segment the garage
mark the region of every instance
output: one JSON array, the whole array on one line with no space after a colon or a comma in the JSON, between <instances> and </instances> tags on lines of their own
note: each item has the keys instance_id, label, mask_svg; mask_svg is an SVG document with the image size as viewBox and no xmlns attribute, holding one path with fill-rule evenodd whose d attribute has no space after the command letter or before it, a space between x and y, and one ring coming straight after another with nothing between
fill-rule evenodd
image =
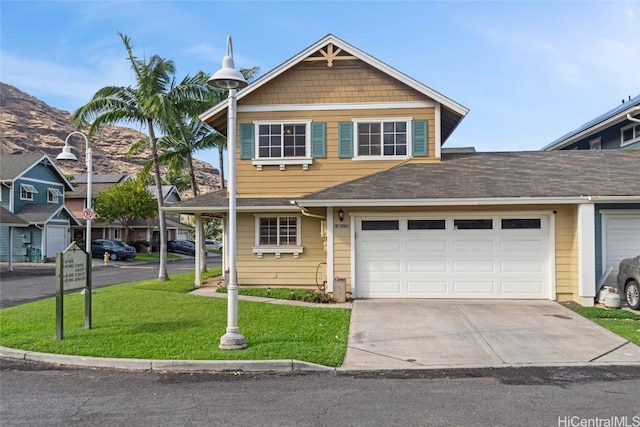
<instances>
[{"instance_id":1,"label":"garage","mask_svg":"<svg viewBox=\"0 0 640 427\"><path fill-rule=\"evenodd\" d=\"M602 211L602 217L603 267L602 271L607 272L611 267L611 273L607 282L611 286L615 281L617 274L619 262L623 259L635 256L640 254L640 213L636 211L616 211L612 212Z\"/></svg>"},{"instance_id":2,"label":"garage","mask_svg":"<svg viewBox=\"0 0 640 427\"><path fill-rule=\"evenodd\" d=\"M57 253L65 250L68 245L67 238L67 227L63 226L59 226L47 225L46 244L46 255L49 259L55 257Z\"/></svg>"},{"instance_id":3,"label":"garage","mask_svg":"<svg viewBox=\"0 0 640 427\"><path fill-rule=\"evenodd\" d=\"M550 271L552 249L549 240L550 230L548 215L502 214L470 215L460 214L396 217L361 216L355 219L356 254L355 267L356 274L354 288L355 296L361 298L497 298L548 299L552 295Z\"/></svg>"}]
</instances>

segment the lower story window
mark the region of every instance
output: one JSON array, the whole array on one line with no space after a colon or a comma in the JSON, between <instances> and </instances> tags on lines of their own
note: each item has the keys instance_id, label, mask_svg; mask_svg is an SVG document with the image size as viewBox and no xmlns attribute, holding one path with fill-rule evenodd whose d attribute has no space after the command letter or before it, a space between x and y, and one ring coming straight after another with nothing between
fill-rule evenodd
<instances>
[{"instance_id":1,"label":"lower story window","mask_svg":"<svg viewBox=\"0 0 640 427\"><path fill-rule=\"evenodd\" d=\"M302 252L300 226L301 217L284 215L282 216L256 216L256 244L253 251L261 258L263 253L275 253L277 258L283 253L293 253L296 258Z\"/></svg>"}]
</instances>

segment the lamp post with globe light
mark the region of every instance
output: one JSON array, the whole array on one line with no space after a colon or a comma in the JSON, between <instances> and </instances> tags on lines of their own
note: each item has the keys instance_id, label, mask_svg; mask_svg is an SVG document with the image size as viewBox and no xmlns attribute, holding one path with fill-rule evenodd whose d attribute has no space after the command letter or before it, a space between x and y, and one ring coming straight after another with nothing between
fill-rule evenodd
<instances>
[{"instance_id":1,"label":"lamp post with globe light","mask_svg":"<svg viewBox=\"0 0 640 427\"><path fill-rule=\"evenodd\" d=\"M78 161L76 155L72 153L69 144L69 140L73 135L77 135L83 137L86 147L87 186L86 195L87 198L86 209L84 209L83 214L87 222L86 227L85 246L88 260L87 269L87 283L85 293L85 328L91 329L91 294L92 290L91 281L92 277L91 246L91 233L93 213L92 206L92 169L93 165L92 156L92 147L90 142L86 135L79 131L73 131L65 138L65 144L61 153L57 155L56 160L69 160Z\"/></svg>"},{"instance_id":2,"label":"lamp post with globe light","mask_svg":"<svg viewBox=\"0 0 640 427\"><path fill-rule=\"evenodd\" d=\"M222 68L213 74L208 80L208 84L215 87L228 90L228 128L227 135L228 173L228 197L229 201L228 214L228 231L229 235L227 253L229 273L227 315L227 325L226 332L220 339L219 348L232 350L243 349L247 347L245 339L240 333L238 322L238 296L236 262L237 238L236 183L236 163L235 159L236 143L236 121L237 117L236 104L236 97L237 89L245 88L248 84L244 77L235 67L233 57L233 49L230 35L227 39L227 50L222 62Z\"/></svg>"}]
</instances>

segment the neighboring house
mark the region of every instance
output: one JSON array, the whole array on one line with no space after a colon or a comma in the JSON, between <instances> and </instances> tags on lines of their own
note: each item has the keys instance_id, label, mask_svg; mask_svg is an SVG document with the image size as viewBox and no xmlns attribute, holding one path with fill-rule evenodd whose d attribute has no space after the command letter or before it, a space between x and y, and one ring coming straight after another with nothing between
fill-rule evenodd
<instances>
[{"instance_id":1,"label":"neighboring house","mask_svg":"<svg viewBox=\"0 0 640 427\"><path fill-rule=\"evenodd\" d=\"M595 277L606 284L614 285L619 261L624 258L640 254L640 205L634 204L595 203ZM640 149L640 95L623 102L616 108L586 123L556 140L542 149L544 151L563 150ZM601 178L607 180L617 171L622 175L627 174L627 170L615 166L602 174ZM637 170L638 166L632 168Z\"/></svg>"},{"instance_id":2,"label":"neighboring house","mask_svg":"<svg viewBox=\"0 0 640 427\"><path fill-rule=\"evenodd\" d=\"M0 261L42 262L54 259L57 253L63 251L70 244L70 227L79 224L64 204L65 193L73 191L73 187L51 159L45 154L11 154L0 157L0 206L6 210L0 218ZM19 232L14 232L16 227L20 227Z\"/></svg>"},{"instance_id":3,"label":"neighboring house","mask_svg":"<svg viewBox=\"0 0 640 427\"><path fill-rule=\"evenodd\" d=\"M444 152L441 147L468 112L466 108L330 34L238 92L237 122L238 148L234 154L237 171L237 273L239 286L293 286L314 287L325 282L330 292L336 277L346 278L348 289L354 298L504 298L548 299L592 305L596 294L595 247L596 202L640 211L640 150L612 150L568 152L479 153L469 149ZM226 231L228 206L227 191L218 191L166 207L165 211L223 218ZM200 118L221 134L227 135L227 101L202 114ZM615 231L626 226L616 222ZM225 267L229 256L222 254Z\"/></svg>"},{"instance_id":4,"label":"neighboring house","mask_svg":"<svg viewBox=\"0 0 640 427\"><path fill-rule=\"evenodd\" d=\"M73 240L80 242L84 241L86 232L86 221L83 217L83 209L87 207L87 175L76 175L72 181L75 191L66 199L66 203L81 225L73 228ZM102 222L95 220L92 223L92 239L107 239L124 240L124 226L118 221L111 223ZM132 177L128 174L93 174L92 179L92 198L96 197L103 191L117 184L127 181L131 181ZM131 224L130 241L141 240L151 242L158 236L158 226L156 220L150 224L140 218ZM167 230L168 240L176 240L194 227L180 223L179 215L167 216ZM164 205L169 205L182 200L175 186L162 186ZM153 196L157 197L155 186L151 185L146 187Z\"/></svg>"},{"instance_id":5,"label":"neighboring house","mask_svg":"<svg viewBox=\"0 0 640 427\"><path fill-rule=\"evenodd\" d=\"M590 121L554 141L542 149L543 151L562 150L627 149L640 149L640 95L625 101L621 105Z\"/></svg>"}]
</instances>

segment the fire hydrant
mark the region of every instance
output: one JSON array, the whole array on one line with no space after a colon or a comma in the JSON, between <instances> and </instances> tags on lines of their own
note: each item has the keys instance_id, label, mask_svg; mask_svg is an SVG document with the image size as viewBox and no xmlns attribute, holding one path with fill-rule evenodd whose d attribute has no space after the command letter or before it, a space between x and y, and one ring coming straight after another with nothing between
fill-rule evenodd
<instances>
[{"instance_id":1,"label":"fire hydrant","mask_svg":"<svg viewBox=\"0 0 640 427\"><path fill-rule=\"evenodd\" d=\"M110 254L107 252L105 252L103 256L104 264L104 265L108 265L109 264Z\"/></svg>"}]
</instances>

